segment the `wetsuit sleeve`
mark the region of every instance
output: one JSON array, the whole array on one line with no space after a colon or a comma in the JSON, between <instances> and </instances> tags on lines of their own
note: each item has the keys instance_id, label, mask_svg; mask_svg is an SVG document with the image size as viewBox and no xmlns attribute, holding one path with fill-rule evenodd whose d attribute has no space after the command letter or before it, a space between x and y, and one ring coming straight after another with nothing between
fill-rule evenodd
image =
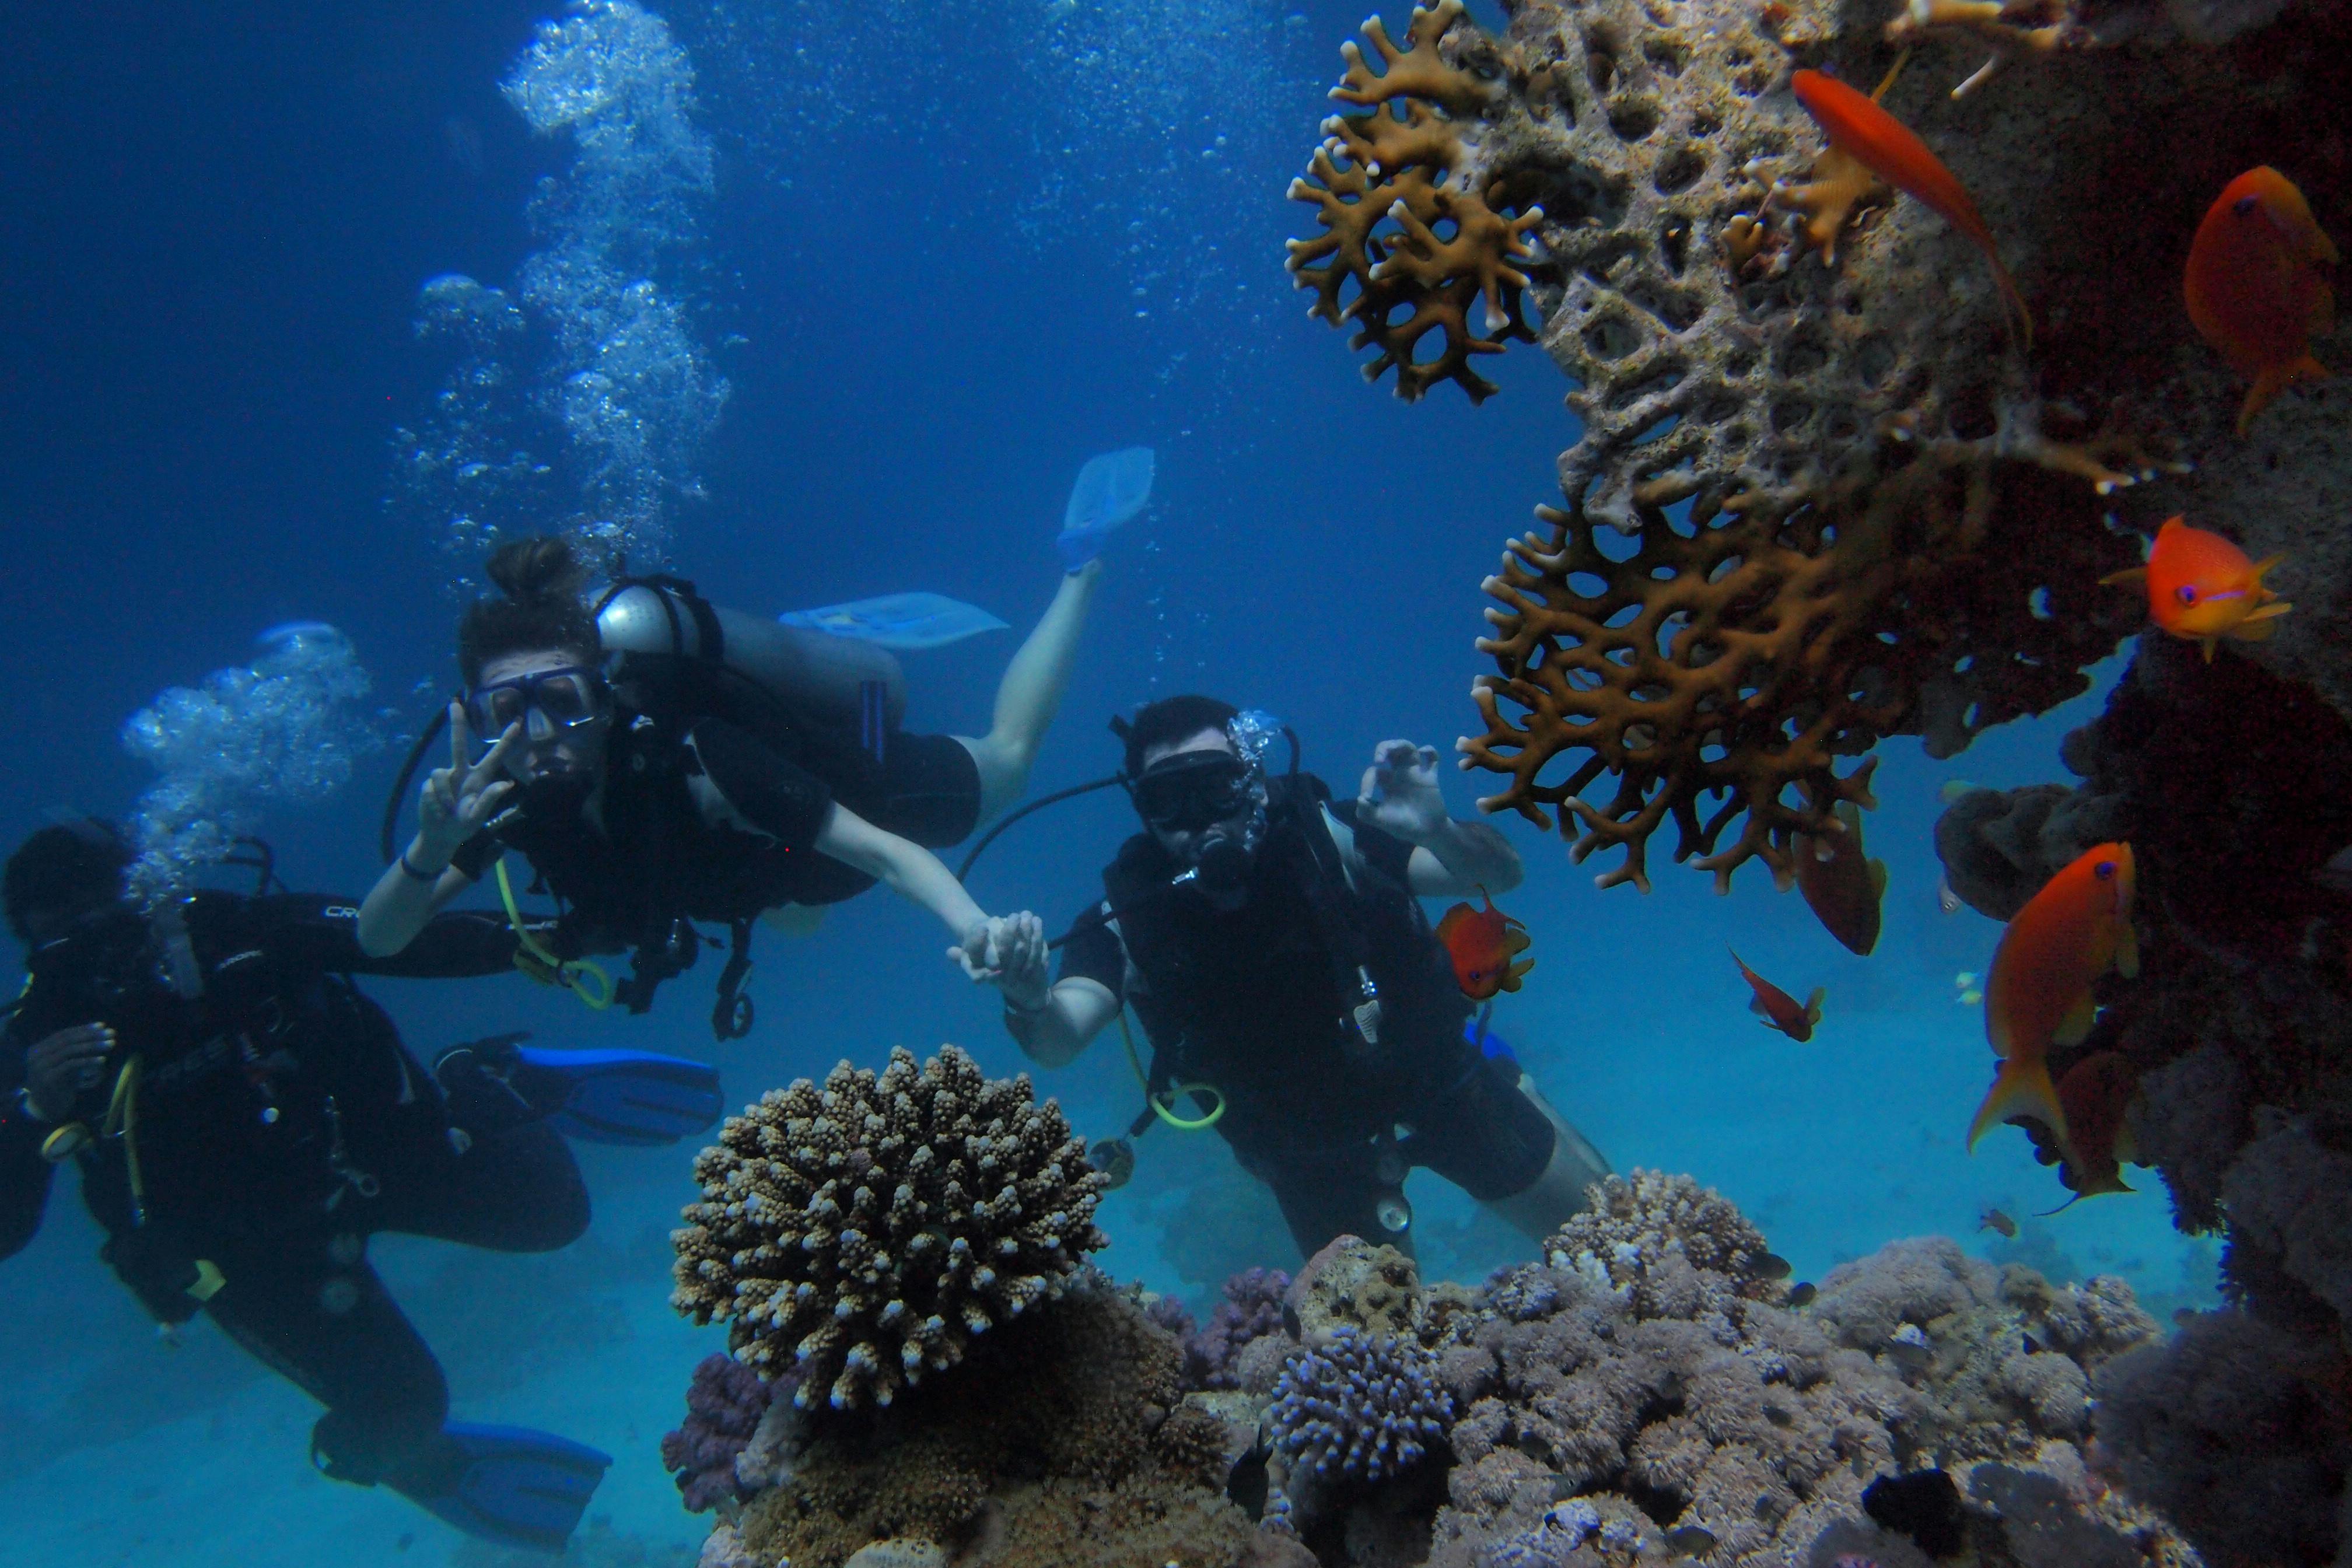
<instances>
[{"instance_id":1,"label":"wetsuit sleeve","mask_svg":"<svg viewBox=\"0 0 2352 1568\"><path fill-rule=\"evenodd\" d=\"M775 752L745 730L718 720L698 722L685 739L689 772L698 766L701 775L747 826L775 838L788 848L803 849L812 846L833 802L831 791L821 778Z\"/></svg>"},{"instance_id":2,"label":"wetsuit sleeve","mask_svg":"<svg viewBox=\"0 0 2352 1568\"><path fill-rule=\"evenodd\" d=\"M1355 850L1371 868L1399 883L1410 887L1408 869L1414 847L1374 826L1358 823L1356 801L1350 799L1331 802L1328 808L1333 817L1348 826L1354 837Z\"/></svg>"},{"instance_id":3,"label":"wetsuit sleeve","mask_svg":"<svg viewBox=\"0 0 2352 1568\"><path fill-rule=\"evenodd\" d=\"M1110 927L1102 905L1090 906L1073 925L1071 937L1062 949L1058 979L1089 978L1105 987L1116 1000L1125 1001L1124 983L1127 966L1125 948L1118 932Z\"/></svg>"},{"instance_id":4,"label":"wetsuit sleeve","mask_svg":"<svg viewBox=\"0 0 2352 1568\"><path fill-rule=\"evenodd\" d=\"M501 914L482 910L445 911L430 920L415 939L398 953L375 957L365 952L357 941L357 900L295 893L255 900L247 914L253 928L250 939L280 963L331 973L421 978L464 978L499 974L510 972L518 940Z\"/></svg>"},{"instance_id":5,"label":"wetsuit sleeve","mask_svg":"<svg viewBox=\"0 0 2352 1568\"><path fill-rule=\"evenodd\" d=\"M16 1091L24 1083L26 1045L12 1030L0 1043L0 1259L20 1252L37 1232L53 1177L53 1167L40 1156L40 1145L52 1128L24 1116L16 1102Z\"/></svg>"}]
</instances>

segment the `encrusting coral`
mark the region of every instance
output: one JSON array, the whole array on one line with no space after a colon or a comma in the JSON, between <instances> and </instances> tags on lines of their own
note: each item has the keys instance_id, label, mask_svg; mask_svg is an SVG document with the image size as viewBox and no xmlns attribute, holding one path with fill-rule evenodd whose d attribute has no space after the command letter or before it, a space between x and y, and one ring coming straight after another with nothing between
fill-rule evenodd
<instances>
[{"instance_id":1,"label":"encrusting coral","mask_svg":"<svg viewBox=\"0 0 2352 1568\"><path fill-rule=\"evenodd\" d=\"M910 1051L896 1049L880 1075L841 1062L820 1087L803 1079L729 1119L694 1166L705 1197L683 1210L688 1225L676 1232L675 1307L698 1323L730 1321L730 1348L763 1376L796 1372L795 1401L845 1406L889 1402L900 1390L961 1360L975 1338L1055 1296L1085 1254L1106 1244L1092 1220L1103 1184L1055 1102L1034 1103L1027 1077L988 1080L967 1054L947 1046L919 1069Z\"/></svg>"}]
</instances>

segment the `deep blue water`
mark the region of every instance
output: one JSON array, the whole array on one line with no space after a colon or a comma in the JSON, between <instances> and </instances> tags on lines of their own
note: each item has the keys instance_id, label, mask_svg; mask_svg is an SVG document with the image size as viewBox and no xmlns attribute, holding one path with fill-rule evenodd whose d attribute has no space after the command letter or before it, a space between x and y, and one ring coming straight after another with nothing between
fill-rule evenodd
<instances>
[{"instance_id":1,"label":"deep blue water","mask_svg":"<svg viewBox=\"0 0 2352 1568\"><path fill-rule=\"evenodd\" d=\"M967 598L1024 627L1052 592L1061 499L1087 455L1139 442L1160 452L1155 505L1118 542L1036 790L1097 778L1117 764L1107 716L1184 689L1275 709L1305 736L1307 764L1346 789L1382 738L1449 743L1472 725L1482 577L1552 488L1553 459L1576 434L1551 363L1525 344L1484 367L1504 390L1476 409L1448 386L1412 407L1360 379L1341 335L1308 319L1280 263L1309 216L1282 192L1313 142L1352 9L1248 0L867 5L686 0L659 11L693 63L714 188L650 268L731 396L684 467L702 493L665 508L670 564L720 602L766 612L914 588ZM160 690L251 659L256 632L293 617L340 626L373 679L381 747L326 801L266 809L263 823L297 886L361 892L374 876L374 822L402 740L455 679L446 523L400 487L396 432L426 417L446 362L415 333L419 285L453 270L505 289L550 237L525 216L535 180L576 174L571 138L533 135L499 91L550 5L418 0L404 6L29 7L0 71L8 130L0 161L0 489L12 567L0 674L15 731L0 827L12 844L58 805L120 816L152 781L117 731ZM1986 966L1998 929L1936 908L1929 832L1947 778L2004 785L2057 777L2057 737L2096 710L2089 698L1940 764L1889 743L1867 837L1895 875L1879 953L1856 961L1751 868L1728 900L1657 855L1655 894L1597 893L1556 841L1512 820L1529 879L1506 906L1533 929L1538 970L1495 1022L1615 1163L1688 1170L1735 1196L1807 1275L1896 1236L1942 1229L2014 1256L1972 1226L1986 1203L2023 1216L2066 1195L2011 1132L1963 1157L1958 1139L1987 1074L1979 1013L1955 1001L1955 973ZM496 1561L395 1500L310 1477L301 1457L312 1409L199 1326L171 1352L103 1270L68 1179L34 1247L0 1266L13 1370L0 1384L0 1562ZM687 1150L588 1152L597 1223L567 1254L519 1260L386 1240L375 1256L449 1364L459 1414L563 1429L620 1457L582 1552L596 1562L658 1561L699 1536L653 1457L695 1358L722 1342L668 1314L666 1230L689 1190ZM761 937L757 1034L719 1052L731 1097L907 1045L965 1044L995 1071L1018 1065L991 1000L950 971L930 918L877 894L840 910L810 940ZM1227 1268L1291 1259L1270 1206L1210 1139L1147 1138L1138 1181L1105 1205L1112 1270L1198 1298ZM520 981L374 986L420 1049L507 1027L707 1056L707 962L644 1021L595 1018ZM2024 1254L2058 1272L2122 1271L2166 1302L2206 1287L2211 1260L2170 1235L2160 1193L2086 1204L2026 1230ZM1129 821L1114 791L1015 827L974 877L988 907L1075 912ZM1010 636L908 657L919 729L982 729ZM1512 1255L1513 1239L1424 1176L1415 1185L1425 1269L1467 1279ZM1755 1026L1724 942L1792 992L1829 986L1828 1021L1802 1048ZM1124 1124L1136 1092L1115 1049L1043 1079L1091 1137ZM558 439L542 500L579 498ZM1466 815L1479 781L1447 774L1448 797Z\"/></svg>"}]
</instances>

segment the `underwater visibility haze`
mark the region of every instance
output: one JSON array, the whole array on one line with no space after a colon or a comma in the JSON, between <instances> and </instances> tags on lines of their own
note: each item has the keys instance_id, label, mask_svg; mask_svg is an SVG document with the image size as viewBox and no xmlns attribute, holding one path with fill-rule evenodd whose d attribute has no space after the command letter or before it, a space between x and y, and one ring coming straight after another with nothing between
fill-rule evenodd
<instances>
[{"instance_id":1,"label":"underwater visibility haze","mask_svg":"<svg viewBox=\"0 0 2352 1568\"><path fill-rule=\"evenodd\" d=\"M1363 16L1315 0L551 0L285 5L110 16L36 5L5 66L0 503L12 549L6 914L26 975L0 1045L0 1563L1040 1568L2288 1568L2352 1560L2352 416L2333 296L2352 205L2352 8L2338 0L1447 0Z\"/></svg>"}]
</instances>

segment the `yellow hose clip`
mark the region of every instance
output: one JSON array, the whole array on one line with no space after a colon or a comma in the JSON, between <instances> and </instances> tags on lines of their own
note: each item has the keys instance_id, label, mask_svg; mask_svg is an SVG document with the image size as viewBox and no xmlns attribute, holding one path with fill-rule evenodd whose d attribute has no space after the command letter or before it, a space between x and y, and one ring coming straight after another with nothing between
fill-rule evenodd
<instances>
[{"instance_id":1,"label":"yellow hose clip","mask_svg":"<svg viewBox=\"0 0 2352 1568\"><path fill-rule=\"evenodd\" d=\"M185 1293L200 1303L207 1302L224 1288L226 1280L220 1268L210 1259L199 1258L195 1260L196 1280L186 1289Z\"/></svg>"},{"instance_id":2,"label":"yellow hose clip","mask_svg":"<svg viewBox=\"0 0 2352 1568\"><path fill-rule=\"evenodd\" d=\"M517 968L535 981L568 989L593 1010L604 1011L612 1005L614 984L606 972L592 961L562 961L530 931L520 912L503 858L495 864L496 879L505 910L519 944L513 961Z\"/></svg>"},{"instance_id":3,"label":"yellow hose clip","mask_svg":"<svg viewBox=\"0 0 2352 1568\"><path fill-rule=\"evenodd\" d=\"M1216 1126L1225 1112L1228 1103L1222 1090L1211 1083L1197 1081L1175 1084L1163 1095L1152 1094L1128 1020L1126 1009L1122 1005L1118 1018L1128 1059L1139 1085L1144 1088L1148 1105L1162 1122L1181 1131L1202 1131ZM1177 1096L1204 1094L1214 1098L1214 1107L1204 1116L1194 1118L1180 1117L1171 1108Z\"/></svg>"}]
</instances>

